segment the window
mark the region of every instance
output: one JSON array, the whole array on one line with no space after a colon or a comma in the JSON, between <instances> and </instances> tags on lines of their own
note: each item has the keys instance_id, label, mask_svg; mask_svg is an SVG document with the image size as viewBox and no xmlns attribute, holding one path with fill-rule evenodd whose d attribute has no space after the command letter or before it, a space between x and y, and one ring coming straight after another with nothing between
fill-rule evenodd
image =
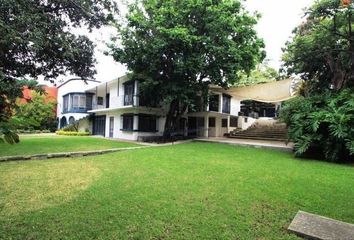
<instances>
[{"instance_id":1,"label":"window","mask_svg":"<svg viewBox=\"0 0 354 240\"><path fill-rule=\"evenodd\" d=\"M228 127L228 119L222 119L222 126L223 128Z\"/></svg>"},{"instance_id":2,"label":"window","mask_svg":"<svg viewBox=\"0 0 354 240\"><path fill-rule=\"evenodd\" d=\"M123 115L123 126L122 130L127 131L133 131L133 125L134 119L134 115Z\"/></svg>"},{"instance_id":3,"label":"window","mask_svg":"<svg viewBox=\"0 0 354 240\"><path fill-rule=\"evenodd\" d=\"M218 112L219 110L219 95L213 95L209 97L209 111L213 111Z\"/></svg>"},{"instance_id":4,"label":"window","mask_svg":"<svg viewBox=\"0 0 354 240\"><path fill-rule=\"evenodd\" d=\"M124 84L124 106L133 105L134 87L135 82L133 81L129 81Z\"/></svg>"},{"instance_id":5,"label":"window","mask_svg":"<svg viewBox=\"0 0 354 240\"><path fill-rule=\"evenodd\" d=\"M77 108L79 104L79 96L78 95L74 95L72 99L72 106L73 108Z\"/></svg>"},{"instance_id":6,"label":"window","mask_svg":"<svg viewBox=\"0 0 354 240\"><path fill-rule=\"evenodd\" d=\"M225 113L230 113L231 107L231 97L227 95L223 95L223 101L222 112Z\"/></svg>"},{"instance_id":7,"label":"window","mask_svg":"<svg viewBox=\"0 0 354 240\"><path fill-rule=\"evenodd\" d=\"M216 121L214 117L210 117L209 120L209 127L215 127L216 123L214 122Z\"/></svg>"},{"instance_id":8,"label":"window","mask_svg":"<svg viewBox=\"0 0 354 240\"><path fill-rule=\"evenodd\" d=\"M86 108L86 96L82 95L80 96L79 97L79 108Z\"/></svg>"},{"instance_id":9,"label":"window","mask_svg":"<svg viewBox=\"0 0 354 240\"><path fill-rule=\"evenodd\" d=\"M67 95L68 96L64 96L63 99L63 111L66 112L68 111L69 96Z\"/></svg>"},{"instance_id":10,"label":"window","mask_svg":"<svg viewBox=\"0 0 354 240\"><path fill-rule=\"evenodd\" d=\"M238 125L238 118L236 117L230 117L230 127L237 127Z\"/></svg>"},{"instance_id":11,"label":"window","mask_svg":"<svg viewBox=\"0 0 354 240\"><path fill-rule=\"evenodd\" d=\"M103 97L97 97L97 105L103 105Z\"/></svg>"},{"instance_id":12,"label":"window","mask_svg":"<svg viewBox=\"0 0 354 240\"><path fill-rule=\"evenodd\" d=\"M86 95L81 95L77 94L72 96L72 108L76 109L78 108L85 109L86 107Z\"/></svg>"},{"instance_id":13,"label":"window","mask_svg":"<svg viewBox=\"0 0 354 240\"><path fill-rule=\"evenodd\" d=\"M144 132L156 132L156 116L148 115L139 115L138 130Z\"/></svg>"}]
</instances>

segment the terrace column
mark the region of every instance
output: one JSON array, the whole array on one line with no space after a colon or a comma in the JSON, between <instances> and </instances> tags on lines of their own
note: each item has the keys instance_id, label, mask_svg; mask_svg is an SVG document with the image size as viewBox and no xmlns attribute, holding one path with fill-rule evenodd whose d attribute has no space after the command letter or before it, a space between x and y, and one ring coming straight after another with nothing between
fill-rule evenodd
<instances>
[{"instance_id":1,"label":"terrace column","mask_svg":"<svg viewBox=\"0 0 354 240\"><path fill-rule=\"evenodd\" d=\"M219 96L219 106L218 110L220 110L217 112L222 113L223 100L223 96L221 93Z\"/></svg>"},{"instance_id":2,"label":"terrace column","mask_svg":"<svg viewBox=\"0 0 354 240\"><path fill-rule=\"evenodd\" d=\"M204 137L207 137L208 139L209 135L209 118L210 117L206 116L204 118L204 130L203 128L204 133Z\"/></svg>"},{"instance_id":3,"label":"terrace column","mask_svg":"<svg viewBox=\"0 0 354 240\"><path fill-rule=\"evenodd\" d=\"M140 123L138 123L139 119L139 116L138 115L134 115L133 120L133 130L135 131L139 130L138 124Z\"/></svg>"}]
</instances>

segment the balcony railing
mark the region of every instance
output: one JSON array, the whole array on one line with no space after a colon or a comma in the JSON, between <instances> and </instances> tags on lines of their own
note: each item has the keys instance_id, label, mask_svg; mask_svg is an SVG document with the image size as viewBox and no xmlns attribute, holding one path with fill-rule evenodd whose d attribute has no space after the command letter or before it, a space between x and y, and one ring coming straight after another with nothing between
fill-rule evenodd
<instances>
[{"instance_id":1,"label":"balcony railing","mask_svg":"<svg viewBox=\"0 0 354 240\"><path fill-rule=\"evenodd\" d=\"M123 106L126 106L135 105L134 102L134 95L124 95L123 102Z\"/></svg>"}]
</instances>

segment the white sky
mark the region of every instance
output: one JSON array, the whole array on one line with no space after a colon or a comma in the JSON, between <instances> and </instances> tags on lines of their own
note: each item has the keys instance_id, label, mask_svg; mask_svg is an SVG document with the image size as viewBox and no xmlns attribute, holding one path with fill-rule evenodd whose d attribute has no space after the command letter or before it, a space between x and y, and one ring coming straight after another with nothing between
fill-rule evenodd
<instances>
[{"instance_id":1,"label":"white sky","mask_svg":"<svg viewBox=\"0 0 354 240\"><path fill-rule=\"evenodd\" d=\"M291 35L293 29L300 24L303 16L303 9L311 5L315 0L246 0L245 5L250 12L258 11L262 16L256 28L259 36L264 39L266 47L267 57L266 57L269 61L269 65L277 69L279 68L281 64L280 60L282 53L281 47L282 48ZM103 82L111 80L125 74L126 68L122 65L114 61L112 57L106 56L102 52L106 50L105 41L109 41L109 35L113 32L112 29L105 28L103 29L97 30L90 35L90 37L97 45L95 53L97 61L96 67L97 73L95 77L97 80ZM123 10L124 12L126 8L122 5Z\"/></svg>"}]
</instances>

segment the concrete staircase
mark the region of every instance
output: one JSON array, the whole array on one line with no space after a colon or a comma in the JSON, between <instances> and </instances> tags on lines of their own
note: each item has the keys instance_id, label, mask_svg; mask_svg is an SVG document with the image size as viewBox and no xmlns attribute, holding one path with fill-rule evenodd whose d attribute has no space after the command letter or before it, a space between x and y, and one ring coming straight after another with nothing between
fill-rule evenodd
<instances>
[{"instance_id":1,"label":"concrete staircase","mask_svg":"<svg viewBox=\"0 0 354 240\"><path fill-rule=\"evenodd\" d=\"M285 124L280 123L276 123L271 125L266 125L256 124L245 130L244 131L237 129L231 132L230 131L229 138L247 139L262 140L287 142L287 129Z\"/></svg>"}]
</instances>

